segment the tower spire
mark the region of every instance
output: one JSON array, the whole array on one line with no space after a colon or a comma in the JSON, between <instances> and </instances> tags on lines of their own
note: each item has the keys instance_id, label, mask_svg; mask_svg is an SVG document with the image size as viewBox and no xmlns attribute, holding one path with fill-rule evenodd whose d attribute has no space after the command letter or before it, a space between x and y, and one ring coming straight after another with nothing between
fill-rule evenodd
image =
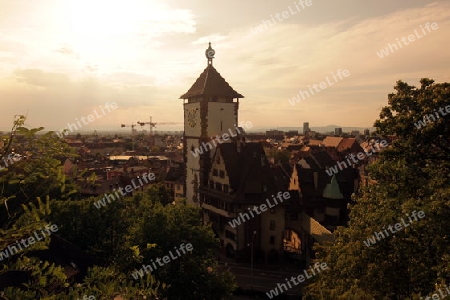
<instances>
[{"instance_id":1,"label":"tower spire","mask_svg":"<svg viewBox=\"0 0 450 300\"><path fill-rule=\"evenodd\" d=\"M215 53L215 49L214 51L211 46L211 42L209 42L209 46L207 50L206 48L205 54L207 59L207 63L208 65L212 65L212 61L214 57Z\"/></svg>"}]
</instances>

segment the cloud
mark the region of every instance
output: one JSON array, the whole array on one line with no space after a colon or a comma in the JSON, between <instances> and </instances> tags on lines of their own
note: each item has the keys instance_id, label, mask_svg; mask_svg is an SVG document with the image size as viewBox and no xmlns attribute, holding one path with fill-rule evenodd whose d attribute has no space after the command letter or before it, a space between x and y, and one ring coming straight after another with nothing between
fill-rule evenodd
<instances>
[{"instance_id":1,"label":"cloud","mask_svg":"<svg viewBox=\"0 0 450 300\"><path fill-rule=\"evenodd\" d=\"M69 78L66 74L50 73L46 73L41 70L35 69L28 69L26 70L18 70L14 72L15 77L18 82L40 87L49 87L65 85L69 84Z\"/></svg>"},{"instance_id":2,"label":"cloud","mask_svg":"<svg viewBox=\"0 0 450 300\"><path fill-rule=\"evenodd\" d=\"M439 82L449 81L450 52L440 50L437 45L450 45L450 5L446 1L364 18L351 16L331 21L320 21L319 15L314 23L301 22L307 14L281 22L258 34L250 33L256 24L237 23L225 30L212 31L207 23L198 22L200 10L188 9L176 9L160 4L149 16L143 8L131 25L118 31L107 30L105 36L97 34L105 26L93 28L91 35L88 27L75 28L70 32L63 21L51 23L49 17L41 26L31 7L24 18L14 17L14 23L22 26L0 30L0 98L15 100L2 106L2 116L8 116L29 109L38 126L58 127L77 117L83 116L108 101L116 101L120 107L114 114L94 123L103 126L132 122L136 116L143 120L150 115L169 121L177 122L183 119L182 101L177 98L187 91L206 66L205 51L210 40L216 52L214 65L231 86L246 97L240 101L240 119L251 120L255 126L289 126L307 121L316 125L335 123L342 126L351 125L370 126L379 113L379 108L387 103L387 97L398 79L406 79L415 84L420 77L430 77ZM382 59L375 52L418 29L427 22L438 22L439 29ZM292 107L287 101L310 85L319 83L339 69L349 69L350 76ZM114 14L121 14L117 8L106 20L114 25ZM7 128L11 124L0 121L0 128ZM132 11L123 11L124 18L132 16ZM41 14L46 10L36 3L36 8ZM259 20L272 12L264 10ZM307 12L319 12L314 5ZM59 112L48 119L51 110ZM81 1L81 7L90 3ZM39 24L39 30L31 29ZM131 4L129 9L137 11Z\"/></svg>"}]
</instances>

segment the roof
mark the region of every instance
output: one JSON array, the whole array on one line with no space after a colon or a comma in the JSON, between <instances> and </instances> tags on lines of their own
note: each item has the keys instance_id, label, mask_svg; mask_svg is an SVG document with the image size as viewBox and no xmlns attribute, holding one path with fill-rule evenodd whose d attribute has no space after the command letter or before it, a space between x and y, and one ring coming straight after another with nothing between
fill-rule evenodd
<instances>
[{"instance_id":1,"label":"roof","mask_svg":"<svg viewBox=\"0 0 450 300\"><path fill-rule=\"evenodd\" d=\"M186 99L194 97L205 96L218 96L234 98L244 98L244 96L235 91L212 65L213 64L209 64L188 91L184 94L180 96L180 99Z\"/></svg>"},{"instance_id":2,"label":"roof","mask_svg":"<svg viewBox=\"0 0 450 300\"><path fill-rule=\"evenodd\" d=\"M335 148L339 146L339 145L343 139L342 137L337 137L327 136L322 142L322 144L326 147L335 147Z\"/></svg>"},{"instance_id":3,"label":"roof","mask_svg":"<svg viewBox=\"0 0 450 300\"><path fill-rule=\"evenodd\" d=\"M304 230L315 239L318 243L322 245L326 243L333 243L334 241L334 235L317 221L314 219L308 216L306 213L302 212L302 223L301 225Z\"/></svg>"},{"instance_id":4,"label":"roof","mask_svg":"<svg viewBox=\"0 0 450 300\"><path fill-rule=\"evenodd\" d=\"M351 149L356 142L356 139L354 138L344 138L338 146L337 149L337 151L342 152L348 149Z\"/></svg>"},{"instance_id":5,"label":"roof","mask_svg":"<svg viewBox=\"0 0 450 300\"><path fill-rule=\"evenodd\" d=\"M327 184L323 192L323 196L324 198L333 199L344 199L344 197L341 192L339 186L339 185L335 177L335 175L333 175L333 176L330 183Z\"/></svg>"},{"instance_id":6,"label":"roof","mask_svg":"<svg viewBox=\"0 0 450 300\"><path fill-rule=\"evenodd\" d=\"M308 145L308 146L312 147L310 146L319 146L323 143L321 142L323 141L319 140L310 139Z\"/></svg>"},{"instance_id":7,"label":"roof","mask_svg":"<svg viewBox=\"0 0 450 300\"><path fill-rule=\"evenodd\" d=\"M335 164L335 162L332 158L327 152L323 151L321 151L314 153L310 154L315 161L319 167L320 168L324 169Z\"/></svg>"},{"instance_id":8,"label":"roof","mask_svg":"<svg viewBox=\"0 0 450 300\"><path fill-rule=\"evenodd\" d=\"M287 185L289 182L289 176L285 175L279 170L273 169L270 165L267 159L262 146L260 143L241 143L239 152L237 143L224 143L218 145L215 155L221 155L224 162L226 171L229 178L230 188L235 196L234 201L247 202L259 202L278 191L287 190ZM253 194L255 198L251 198Z\"/></svg>"}]
</instances>

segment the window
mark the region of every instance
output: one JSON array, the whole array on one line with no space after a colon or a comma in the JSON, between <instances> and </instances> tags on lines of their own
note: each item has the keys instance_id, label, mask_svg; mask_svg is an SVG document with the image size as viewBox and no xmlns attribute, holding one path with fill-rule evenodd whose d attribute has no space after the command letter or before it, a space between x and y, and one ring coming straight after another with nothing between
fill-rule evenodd
<instances>
[{"instance_id":1,"label":"window","mask_svg":"<svg viewBox=\"0 0 450 300\"><path fill-rule=\"evenodd\" d=\"M273 245L275 244L275 236L270 236L270 244Z\"/></svg>"},{"instance_id":2,"label":"window","mask_svg":"<svg viewBox=\"0 0 450 300\"><path fill-rule=\"evenodd\" d=\"M216 190L222 191L222 184L220 183L216 183Z\"/></svg>"},{"instance_id":3,"label":"window","mask_svg":"<svg viewBox=\"0 0 450 300\"><path fill-rule=\"evenodd\" d=\"M275 220L270 220L270 230L275 230L276 224Z\"/></svg>"},{"instance_id":4,"label":"window","mask_svg":"<svg viewBox=\"0 0 450 300\"><path fill-rule=\"evenodd\" d=\"M229 191L229 185L225 184L224 183L223 188L225 193L228 193Z\"/></svg>"},{"instance_id":5,"label":"window","mask_svg":"<svg viewBox=\"0 0 450 300\"><path fill-rule=\"evenodd\" d=\"M219 176L220 178L224 178L225 176L225 172L222 170L219 171Z\"/></svg>"},{"instance_id":6,"label":"window","mask_svg":"<svg viewBox=\"0 0 450 300\"><path fill-rule=\"evenodd\" d=\"M209 188L213 189L214 187L214 181L210 180L209 183Z\"/></svg>"},{"instance_id":7,"label":"window","mask_svg":"<svg viewBox=\"0 0 450 300\"><path fill-rule=\"evenodd\" d=\"M218 170L217 169L213 169L213 176L218 176Z\"/></svg>"}]
</instances>

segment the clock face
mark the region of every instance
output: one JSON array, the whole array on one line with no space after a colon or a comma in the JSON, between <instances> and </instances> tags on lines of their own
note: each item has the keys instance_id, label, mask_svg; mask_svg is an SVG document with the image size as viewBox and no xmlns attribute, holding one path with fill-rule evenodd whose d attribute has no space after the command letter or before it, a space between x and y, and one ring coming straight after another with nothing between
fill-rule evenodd
<instances>
[{"instance_id":1,"label":"clock face","mask_svg":"<svg viewBox=\"0 0 450 300\"><path fill-rule=\"evenodd\" d=\"M213 49L209 49L211 50L207 50L206 53L207 58L211 59L214 58L215 52Z\"/></svg>"},{"instance_id":2,"label":"clock face","mask_svg":"<svg viewBox=\"0 0 450 300\"><path fill-rule=\"evenodd\" d=\"M188 111L187 120L190 127L195 127L197 124L198 109L192 109Z\"/></svg>"}]
</instances>

